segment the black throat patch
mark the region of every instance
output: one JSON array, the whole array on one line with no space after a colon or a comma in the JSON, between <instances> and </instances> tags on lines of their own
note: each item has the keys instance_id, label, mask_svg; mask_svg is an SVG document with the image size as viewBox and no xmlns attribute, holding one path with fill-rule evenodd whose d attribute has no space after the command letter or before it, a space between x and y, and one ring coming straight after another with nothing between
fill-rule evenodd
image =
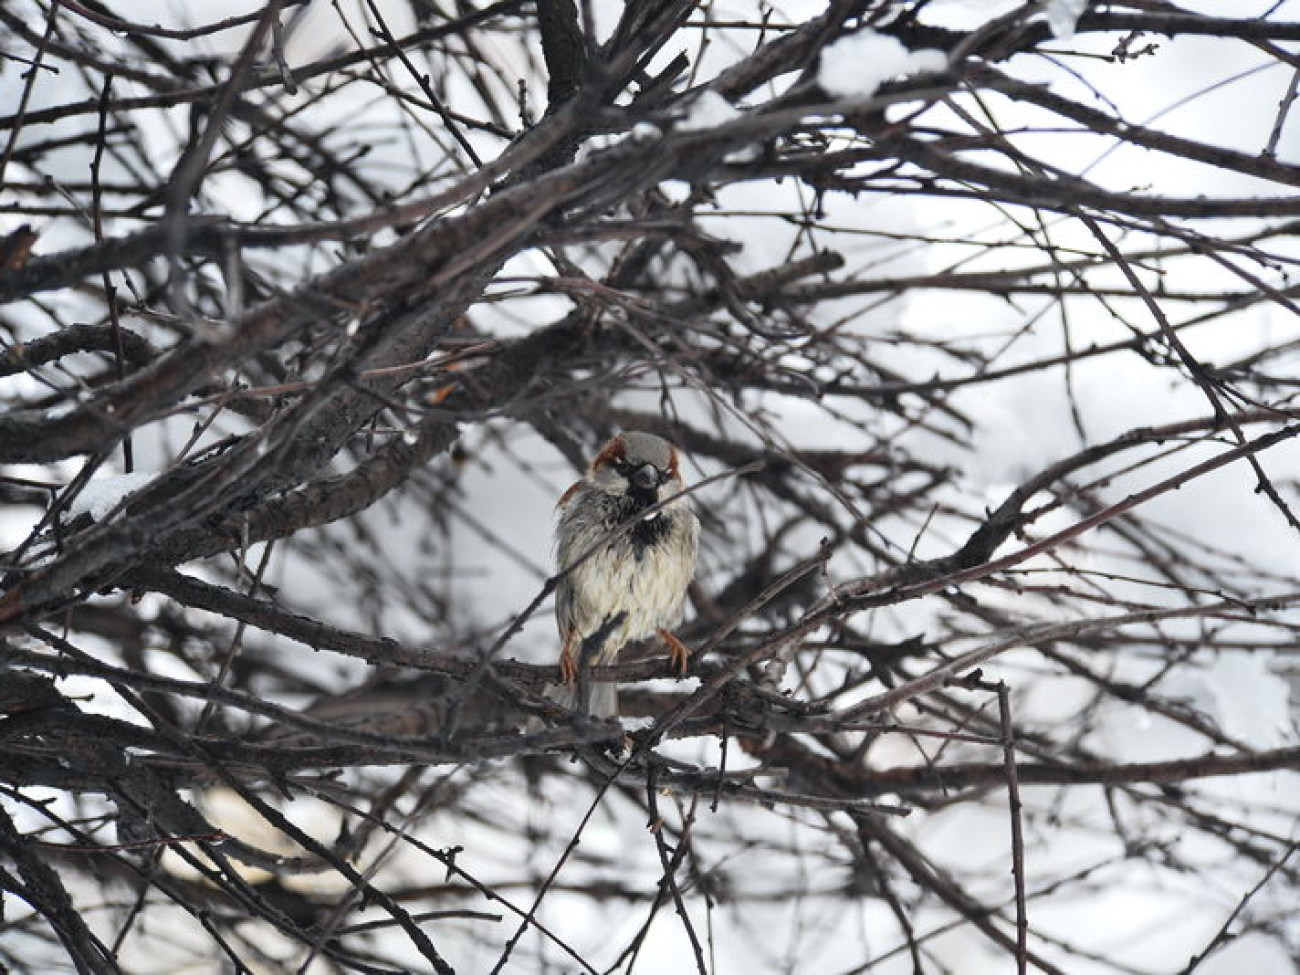
<instances>
[{"instance_id":1,"label":"black throat patch","mask_svg":"<svg viewBox=\"0 0 1300 975\"><path fill-rule=\"evenodd\" d=\"M629 491L623 504L620 521L637 519L630 532L630 538L638 559L646 549L660 543L670 531L673 516L670 512L662 510L647 520L642 513L656 502L654 493L634 489Z\"/></svg>"}]
</instances>

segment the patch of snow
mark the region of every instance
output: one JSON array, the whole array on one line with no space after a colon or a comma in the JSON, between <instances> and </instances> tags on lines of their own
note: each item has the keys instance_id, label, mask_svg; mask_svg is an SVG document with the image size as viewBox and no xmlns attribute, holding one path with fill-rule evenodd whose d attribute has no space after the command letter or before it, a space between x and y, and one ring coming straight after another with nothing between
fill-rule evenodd
<instances>
[{"instance_id":1,"label":"patch of snow","mask_svg":"<svg viewBox=\"0 0 1300 975\"><path fill-rule=\"evenodd\" d=\"M97 476L92 478L70 503L68 510L69 519L87 512L94 521L101 521L113 511L127 496L149 484L156 475L152 473L133 473L128 474Z\"/></svg>"},{"instance_id":2,"label":"patch of snow","mask_svg":"<svg viewBox=\"0 0 1300 975\"><path fill-rule=\"evenodd\" d=\"M1054 37L1061 39L1069 39L1074 35L1078 20L1087 8L1089 0L1045 0L1044 7L1042 12Z\"/></svg>"},{"instance_id":3,"label":"patch of snow","mask_svg":"<svg viewBox=\"0 0 1300 975\"><path fill-rule=\"evenodd\" d=\"M706 89L694 98L686 115L678 125L679 131L696 131L710 129L724 124L740 116L740 112L718 93Z\"/></svg>"},{"instance_id":4,"label":"patch of snow","mask_svg":"<svg viewBox=\"0 0 1300 975\"><path fill-rule=\"evenodd\" d=\"M908 50L898 39L869 30L863 30L837 40L823 51L818 73L818 83L828 94L838 98L869 98L887 80L910 75L942 71L947 68L947 56L941 51L933 49Z\"/></svg>"},{"instance_id":5,"label":"patch of snow","mask_svg":"<svg viewBox=\"0 0 1300 975\"><path fill-rule=\"evenodd\" d=\"M578 147L575 157L575 162L585 162L597 153L617 145L624 140L626 136L620 133L598 133L592 135Z\"/></svg>"},{"instance_id":6,"label":"patch of snow","mask_svg":"<svg viewBox=\"0 0 1300 975\"><path fill-rule=\"evenodd\" d=\"M641 142L650 142L661 138L663 134L661 129L652 123L642 121L635 124L631 131L631 137L635 140Z\"/></svg>"}]
</instances>

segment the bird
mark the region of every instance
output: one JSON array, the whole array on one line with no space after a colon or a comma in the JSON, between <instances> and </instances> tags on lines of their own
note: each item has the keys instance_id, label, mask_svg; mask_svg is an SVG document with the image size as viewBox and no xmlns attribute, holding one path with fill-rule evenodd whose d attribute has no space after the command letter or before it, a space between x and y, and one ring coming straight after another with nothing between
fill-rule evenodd
<instances>
[{"instance_id":1,"label":"bird","mask_svg":"<svg viewBox=\"0 0 1300 975\"><path fill-rule=\"evenodd\" d=\"M594 664L611 665L626 644L656 635L665 645L679 673L685 675L690 650L668 630L681 620L687 588L694 577L700 526L684 487L678 450L664 438L646 432L625 430L606 441L583 477L564 493L557 504L556 559L558 570L555 615L562 645L559 664L562 682L550 698L570 709L577 705L579 664L585 641L594 638L599 645L588 650ZM617 717L617 688L615 682L592 682L585 713L604 720Z\"/></svg>"}]
</instances>

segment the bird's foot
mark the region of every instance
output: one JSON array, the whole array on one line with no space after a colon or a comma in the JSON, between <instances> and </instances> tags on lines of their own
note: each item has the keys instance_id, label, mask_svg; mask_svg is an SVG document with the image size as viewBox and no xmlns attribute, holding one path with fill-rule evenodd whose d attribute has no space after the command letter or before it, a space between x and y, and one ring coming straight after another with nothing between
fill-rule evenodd
<instances>
[{"instance_id":1,"label":"bird's foot","mask_svg":"<svg viewBox=\"0 0 1300 975\"><path fill-rule=\"evenodd\" d=\"M657 634L667 647L670 657L674 663L679 674L683 677L687 674L691 650L680 640L676 636L664 629L658 629Z\"/></svg>"},{"instance_id":2,"label":"bird's foot","mask_svg":"<svg viewBox=\"0 0 1300 975\"><path fill-rule=\"evenodd\" d=\"M570 641L566 640L564 644L560 658L559 665L562 683L569 685L576 683L578 675L578 664L572 649Z\"/></svg>"}]
</instances>

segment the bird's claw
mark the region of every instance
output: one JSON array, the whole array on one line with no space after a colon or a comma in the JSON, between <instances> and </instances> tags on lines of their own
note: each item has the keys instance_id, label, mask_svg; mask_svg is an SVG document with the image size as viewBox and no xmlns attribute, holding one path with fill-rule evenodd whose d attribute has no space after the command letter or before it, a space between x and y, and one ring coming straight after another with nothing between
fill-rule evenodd
<instances>
[{"instance_id":1,"label":"bird's claw","mask_svg":"<svg viewBox=\"0 0 1300 975\"><path fill-rule=\"evenodd\" d=\"M666 630L660 628L657 633L667 647L670 657L675 665L679 675L684 677L687 673L689 664L690 650L685 644L674 635Z\"/></svg>"},{"instance_id":2,"label":"bird's claw","mask_svg":"<svg viewBox=\"0 0 1300 975\"><path fill-rule=\"evenodd\" d=\"M576 682L578 675L578 664L571 647L570 642L566 640L560 657L559 666L562 682L567 685L571 685Z\"/></svg>"}]
</instances>

